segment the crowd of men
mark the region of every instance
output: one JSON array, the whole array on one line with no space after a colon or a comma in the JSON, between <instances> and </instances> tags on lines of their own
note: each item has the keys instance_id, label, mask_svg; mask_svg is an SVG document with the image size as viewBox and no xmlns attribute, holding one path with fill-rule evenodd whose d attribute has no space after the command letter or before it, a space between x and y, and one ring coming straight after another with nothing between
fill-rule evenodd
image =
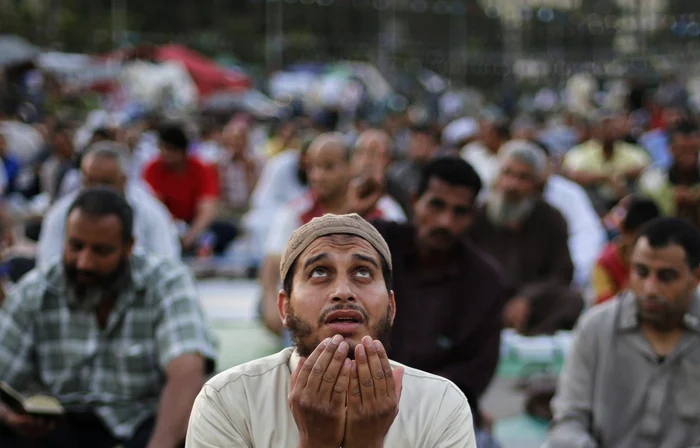
<instances>
[{"instance_id":1,"label":"crowd of men","mask_svg":"<svg viewBox=\"0 0 700 448\"><path fill-rule=\"evenodd\" d=\"M150 115L124 126L94 128L81 146L75 123L49 119L33 126L43 143L35 157L16 160L21 139L0 136L3 187L2 236L11 283L0 311L0 380L27 396L37 393L56 397L66 411L60 420L0 406L0 446L146 447L212 446L387 446L464 447L489 446L489 419L478 406L496 372L504 327L530 337L576 329L558 386L548 447L675 447L700 445L700 230L700 131L697 118L682 103L655 104L646 123L632 125L640 110L598 110L586 118L561 111L559 120L549 122L538 117L462 117L444 125L391 117L391 126L360 121L339 124L332 113L291 119L277 125L264 140L254 138L256 123L245 115L221 122L205 119L183 122ZM200 308L194 277L183 260L230 254L243 250L260 283L260 319L287 349L274 356L236 367L205 382L216 370L217 346ZM16 127L19 118L4 106L0 130Z\"/></svg>"}]
</instances>

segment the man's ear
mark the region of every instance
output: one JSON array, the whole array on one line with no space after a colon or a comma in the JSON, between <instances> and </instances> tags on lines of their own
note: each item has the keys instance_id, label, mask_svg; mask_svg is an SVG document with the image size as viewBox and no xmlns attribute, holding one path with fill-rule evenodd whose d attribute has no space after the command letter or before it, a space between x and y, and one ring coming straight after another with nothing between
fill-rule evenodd
<instances>
[{"instance_id":1,"label":"man's ear","mask_svg":"<svg viewBox=\"0 0 700 448\"><path fill-rule=\"evenodd\" d=\"M697 268L693 270L694 279L694 283L696 290L700 284L700 267Z\"/></svg>"},{"instance_id":2,"label":"man's ear","mask_svg":"<svg viewBox=\"0 0 700 448\"><path fill-rule=\"evenodd\" d=\"M395 316L396 314L396 307L394 291L392 289L389 294L390 317L391 325L393 325Z\"/></svg>"},{"instance_id":3,"label":"man's ear","mask_svg":"<svg viewBox=\"0 0 700 448\"><path fill-rule=\"evenodd\" d=\"M417 193L413 192L412 192L410 196L411 207L414 211L415 210L417 202L418 202L420 198Z\"/></svg>"},{"instance_id":4,"label":"man's ear","mask_svg":"<svg viewBox=\"0 0 700 448\"><path fill-rule=\"evenodd\" d=\"M126 244L126 252L128 257L131 257L133 250L135 241L133 237L133 235Z\"/></svg>"},{"instance_id":5,"label":"man's ear","mask_svg":"<svg viewBox=\"0 0 700 448\"><path fill-rule=\"evenodd\" d=\"M286 292L282 288L278 294L277 305L279 314L284 326L287 327L287 323L286 318L288 313L287 313L289 306L289 298Z\"/></svg>"}]
</instances>

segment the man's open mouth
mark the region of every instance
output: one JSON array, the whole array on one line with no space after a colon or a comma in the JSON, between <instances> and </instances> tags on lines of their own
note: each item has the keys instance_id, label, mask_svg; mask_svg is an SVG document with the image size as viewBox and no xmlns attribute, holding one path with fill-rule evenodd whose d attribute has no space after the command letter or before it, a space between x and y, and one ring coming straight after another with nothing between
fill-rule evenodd
<instances>
[{"instance_id":1,"label":"man's open mouth","mask_svg":"<svg viewBox=\"0 0 700 448\"><path fill-rule=\"evenodd\" d=\"M330 314L327 318L325 324L361 324L364 320L362 314L356 311L350 310L343 310L341 311L336 311Z\"/></svg>"}]
</instances>

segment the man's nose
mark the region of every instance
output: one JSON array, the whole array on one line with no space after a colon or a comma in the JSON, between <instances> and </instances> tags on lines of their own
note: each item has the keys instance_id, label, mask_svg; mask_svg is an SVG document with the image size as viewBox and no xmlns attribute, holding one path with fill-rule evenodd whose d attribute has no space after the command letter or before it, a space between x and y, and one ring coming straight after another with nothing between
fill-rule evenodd
<instances>
[{"instance_id":1,"label":"man's nose","mask_svg":"<svg viewBox=\"0 0 700 448\"><path fill-rule=\"evenodd\" d=\"M453 213L449 210L445 210L439 213L438 213L436 217L436 221L439 227L444 228L451 228L453 221Z\"/></svg>"},{"instance_id":2,"label":"man's nose","mask_svg":"<svg viewBox=\"0 0 700 448\"><path fill-rule=\"evenodd\" d=\"M659 297L659 284L657 279L653 275L649 275L644 281L642 286L643 288L643 295L646 297Z\"/></svg>"},{"instance_id":3,"label":"man's nose","mask_svg":"<svg viewBox=\"0 0 700 448\"><path fill-rule=\"evenodd\" d=\"M92 255L88 249L84 249L79 253L76 263L76 267L81 270L92 270L94 266L94 261Z\"/></svg>"},{"instance_id":4,"label":"man's nose","mask_svg":"<svg viewBox=\"0 0 700 448\"><path fill-rule=\"evenodd\" d=\"M344 276L339 276L334 283L334 288L331 296L333 302L353 302L356 300L350 284L350 279Z\"/></svg>"}]
</instances>

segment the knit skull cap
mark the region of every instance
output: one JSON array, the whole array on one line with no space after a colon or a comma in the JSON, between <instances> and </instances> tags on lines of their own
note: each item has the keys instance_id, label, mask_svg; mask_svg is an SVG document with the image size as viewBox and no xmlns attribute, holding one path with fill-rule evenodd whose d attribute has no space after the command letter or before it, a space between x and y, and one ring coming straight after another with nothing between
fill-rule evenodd
<instances>
[{"instance_id":1,"label":"knit skull cap","mask_svg":"<svg viewBox=\"0 0 700 448\"><path fill-rule=\"evenodd\" d=\"M341 234L352 235L362 238L371 244L379 253L390 269L392 269L391 253L385 240L376 228L357 214L338 215L327 214L321 217L314 218L308 223L300 227L294 232L285 246L280 265L280 279L284 281L292 265L303 251L315 240L325 236Z\"/></svg>"}]
</instances>

